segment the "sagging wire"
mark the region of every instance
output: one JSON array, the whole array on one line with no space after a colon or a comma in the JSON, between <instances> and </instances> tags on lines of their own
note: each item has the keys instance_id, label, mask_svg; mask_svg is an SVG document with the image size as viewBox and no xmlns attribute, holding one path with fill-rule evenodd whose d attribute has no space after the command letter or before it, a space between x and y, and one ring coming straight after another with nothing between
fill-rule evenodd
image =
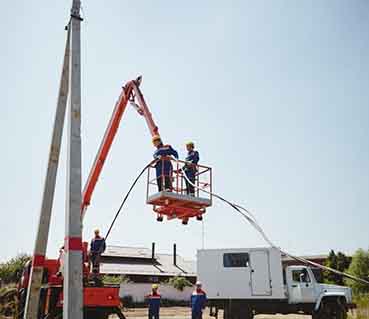
<instances>
[{"instance_id":1,"label":"sagging wire","mask_svg":"<svg viewBox=\"0 0 369 319\"><path fill-rule=\"evenodd\" d=\"M337 270L330 267L324 266L301 257L298 257L290 254L274 244L267 236L262 228L257 221L255 216L249 210L245 208L240 205L233 203L221 196L196 185L190 180L182 168L183 175L187 182L197 189L210 195L228 204L234 209L252 225L259 233L263 238L271 247L279 250L283 254L293 259L301 262L305 264L308 264L321 269L329 271L348 278L365 284L369 285L369 281L363 279L343 272ZM143 168L132 184L125 196L119 207L111 224L105 237L105 242L109 236L109 235L129 196L133 189L136 185L138 181L147 169L158 160L153 160ZM177 159L173 159L178 163Z\"/></svg>"},{"instance_id":2,"label":"sagging wire","mask_svg":"<svg viewBox=\"0 0 369 319\"><path fill-rule=\"evenodd\" d=\"M190 180L186 174L185 170L181 169L184 177L188 183L197 189L210 195L226 203L236 210L243 217L256 229L263 238L271 247L279 250L283 254L293 259L301 262L305 264L308 264L320 269L332 272L355 281L361 282L361 283L369 285L369 281L352 275L344 272L339 271L330 267L326 266L316 263L304 258L295 256L290 254L274 244L267 236L262 228L257 221L255 216L247 209L237 204L231 202L221 196L196 185ZM177 159L173 159L178 163Z\"/></svg>"},{"instance_id":3,"label":"sagging wire","mask_svg":"<svg viewBox=\"0 0 369 319\"><path fill-rule=\"evenodd\" d=\"M129 189L119 207L111 224L105 236L105 242L109 236L114 225L116 221L122 210L122 209L126 202L131 192L137 183L138 181L147 169L157 161L158 160L153 160L142 169L140 173L135 179L133 183L131 185Z\"/></svg>"}]
</instances>

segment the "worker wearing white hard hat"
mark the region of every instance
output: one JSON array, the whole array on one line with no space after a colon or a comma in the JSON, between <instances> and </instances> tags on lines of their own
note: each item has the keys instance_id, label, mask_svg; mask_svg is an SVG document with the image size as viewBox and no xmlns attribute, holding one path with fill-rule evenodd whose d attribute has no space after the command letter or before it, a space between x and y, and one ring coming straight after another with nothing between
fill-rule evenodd
<instances>
[{"instance_id":1,"label":"worker wearing white hard hat","mask_svg":"<svg viewBox=\"0 0 369 319\"><path fill-rule=\"evenodd\" d=\"M195 283L196 288L192 294L191 299L191 301L192 319L202 319L203 310L204 310L206 306L207 298L205 291L202 288L202 284L199 280Z\"/></svg>"}]
</instances>

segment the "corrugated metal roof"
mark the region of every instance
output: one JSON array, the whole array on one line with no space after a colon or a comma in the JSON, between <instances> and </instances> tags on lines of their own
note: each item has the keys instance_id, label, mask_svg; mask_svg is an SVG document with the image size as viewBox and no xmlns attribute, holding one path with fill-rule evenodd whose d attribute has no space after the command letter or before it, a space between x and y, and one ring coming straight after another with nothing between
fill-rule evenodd
<instances>
[{"instance_id":1,"label":"corrugated metal roof","mask_svg":"<svg viewBox=\"0 0 369 319\"><path fill-rule=\"evenodd\" d=\"M102 261L100 269L101 273L108 274L146 275L159 276L174 276L178 275L189 276L196 276L196 262L183 259L181 256L177 255L176 266L173 263L173 255L167 254L155 254L155 264L148 264L146 259L151 259L151 250L146 248L121 247L119 246L108 246L103 256L109 257L109 262L103 263ZM139 258L143 260L142 264L137 262L133 263L128 260L123 259L125 258ZM116 262L112 261L116 258Z\"/></svg>"},{"instance_id":2,"label":"corrugated metal roof","mask_svg":"<svg viewBox=\"0 0 369 319\"><path fill-rule=\"evenodd\" d=\"M179 275L187 277L187 276L192 277L197 276L192 273L184 273L179 269L177 267L176 271L171 272L163 271L161 266L160 268L162 271L152 265L140 265L118 264L101 264L100 268L100 272L103 274L127 275L137 275L160 276L177 276Z\"/></svg>"},{"instance_id":3,"label":"corrugated metal roof","mask_svg":"<svg viewBox=\"0 0 369 319\"><path fill-rule=\"evenodd\" d=\"M140 248L134 247L113 246L107 246L107 247L105 251L102 255L102 256L113 257L125 257L138 258L151 259L152 255L150 254L152 254L150 249L146 248L138 247Z\"/></svg>"}]
</instances>

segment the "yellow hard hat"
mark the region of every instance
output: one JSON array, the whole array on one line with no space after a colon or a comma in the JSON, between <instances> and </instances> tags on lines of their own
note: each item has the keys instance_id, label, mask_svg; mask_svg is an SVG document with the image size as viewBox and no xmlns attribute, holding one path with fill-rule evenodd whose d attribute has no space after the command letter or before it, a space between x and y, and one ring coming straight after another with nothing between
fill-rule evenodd
<instances>
[{"instance_id":1,"label":"yellow hard hat","mask_svg":"<svg viewBox=\"0 0 369 319\"><path fill-rule=\"evenodd\" d=\"M159 288L158 284L153 284L152 287L152 289L158 289Z\"/></svg>"},{"instance_id":2,"label":"yellow hard hat","mask_svg":"<svg viewBox=\"0 0 369 319\"><path fill-rule=\"evenodd\" d=\"M152 138L152 142L154 143L156 141L161 141L161 139L160 135L154 135Z\"/></svg>"},{"instance_id":3,"label":"yellow hard hat","mask_svg":"<svg viewBox=\"0 0 369 319\"><path fill-rule=\"evenodd\" d=\"M187 145L192 146L194 147L194 142L192 141L187 141L186 143L186 147Z\"/></svg>"}]
</instances>

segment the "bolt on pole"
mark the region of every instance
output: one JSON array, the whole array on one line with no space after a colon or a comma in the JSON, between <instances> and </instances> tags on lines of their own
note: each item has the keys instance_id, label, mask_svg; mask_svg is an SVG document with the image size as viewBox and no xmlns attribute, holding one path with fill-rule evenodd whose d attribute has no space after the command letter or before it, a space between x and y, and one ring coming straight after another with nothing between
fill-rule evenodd
<instances>
[{"instance_id":1,"label":"bolt on pole","mask_svg":"<svg viewBox=\"0 0 369 319\"><path fill-rule=\"evenodd\" d=\"M81 61L80 25L81 21L80 14L80 6L81 4L79 0L73 0L70 25L71 30L70 63L71 68L70 77L70 96L68 118L68 139L67 172L66 210L65 219L66 223L65 242L64 279L64 291L63 314L64 319L83 319L83 299L82 268L82 233L81 210L81 105Z\"/></svg>"}]
</instances>

